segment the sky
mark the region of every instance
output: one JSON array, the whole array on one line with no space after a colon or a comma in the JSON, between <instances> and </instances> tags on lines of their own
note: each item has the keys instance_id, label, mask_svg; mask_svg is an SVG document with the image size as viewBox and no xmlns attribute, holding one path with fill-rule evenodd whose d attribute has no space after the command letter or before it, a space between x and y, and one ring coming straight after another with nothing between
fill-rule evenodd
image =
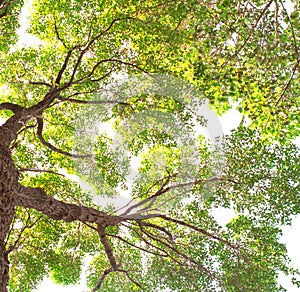
<instances>
[{"instance_id":1,"label":"sky","mask_svg":"<svg viewBox=\"0 0 300 292\"><path fill-rule=\"evenodd\" d=\"M300 234L300 216L296 216L293 221L291 226L287 226L283 227L283 234L281 241L286 244L289 255L295 268L300 268L300 258L299 254L300 238L298 235ZM30 6L31 0L25 3L21 16L21 26L18 33L20 37L17 47L29 46L34 46L41 43L39 39L32 35L27 33L26 31L28 24L27 18L30 13ZM83 278L80 285L64 287L54 284L48 277L39 285L35 292L84 292L89 290L86 287ZM241 119L241 116L239 112L233 108L220 118L220 120L224 133L227 134L238 125ZM226 224L236 215L231 209L219 208L213 211L212 214L220 225L225 227ZM295 292L300 290L291 284L290 279L281 274L279 281L289 292ZM297 140L297 144L300 148L300 136ZM0 119L0 125L4 121Z\"/></svg>"}]
</instances>

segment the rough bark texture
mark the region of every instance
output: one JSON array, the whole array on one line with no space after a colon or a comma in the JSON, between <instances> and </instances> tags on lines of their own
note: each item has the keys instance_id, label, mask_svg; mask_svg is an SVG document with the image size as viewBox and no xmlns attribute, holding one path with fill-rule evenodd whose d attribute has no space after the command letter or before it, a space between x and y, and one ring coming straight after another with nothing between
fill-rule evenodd
<instances>
[{"instance_id":1,"label":"rough bark texture","mask_svg":"<svg viewBox=\"0 0 300 292\"><path fill-rule=\"evenodd\" d=\"M13 201L9 193L4 192L6 191L1 191L0 194L0 292L4 292L7 291L7 285L9 277L8 274L9 268L8 253L6 249L5 242L6 237L9 231L10 225L14 215L14 206Z\"/></svg>"},{"instance_id":2,"label":"rough bark texture","mask_svg":"<svg viewBox=\"0 0 300 292\"><path fill-rule=\"evenodd\" d=\"M76 220L87 223L95 223L102 226L116 225L120 222L120 218L106 214L93 208L66 203L58 200L46 194L44 190L39 188L24 187L20 185L18 192L16 195L16 205L21 206L27 208L32 208L46 215L50 218L56 220L62 220L68 222L74 221Z\"/></svg>"},{"instance_id":3,"label":"rough bark texture","mask_svg":"<svg viewBox=\"0 0 300 292\"><path fill-rule=\"evenodd\" d=\"M5 242L8 233L10 228L10 225L14 216L14 198L13 194L15 189L17 185L18 174L15 169L11 156L9 149L0 143L0 292L4 292L7 291L7 285L9 277L8 274L9 268L8 253Z\"/></svg>"}]
</instances>

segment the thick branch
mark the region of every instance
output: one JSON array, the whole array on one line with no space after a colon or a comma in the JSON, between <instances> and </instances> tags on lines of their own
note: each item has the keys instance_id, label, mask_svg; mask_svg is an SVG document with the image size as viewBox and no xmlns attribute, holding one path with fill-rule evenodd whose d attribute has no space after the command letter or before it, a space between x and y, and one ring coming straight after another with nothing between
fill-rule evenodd
<instances>
[{"instance_id":1,"label":"thick branch","mask_svg":"<svg viewBox=\"0 0 300 292\"><path fill-rule=\"evenodd\" d=\"M66 69L71 56L73 51L74 51L74 49L70 49L72 50L69 50L66 56L63 64L59 72L55 81L55 84L56 86L59 85L63 74Z\"/></svg>"},{"instance_id":2,"label":"thick branch","mask_svg":"<svg viewBox=\"0 0 300 292\"><path fill-rule=\"evenodd\" d=\"M51 88L51 84L47 83L48 82L38 81L33 81L29 80L29 82L28 80L29 84L34 85L39 85L49 87Z\"/></svg>"},{"instance_id":3,"label":"thick branch","mask_svg":"<svg viewBox=\"0 0 300 292\"><path fill-rule=\"evenodd\" d=\"M28 115L33 116L41 115L47 108L49 108L53 101L59 96L60 92L61 91L57 89L52 87L47 93L41 101L29 108L27 110Z\"/></svg>"},{"instance_id":4,"label":"thick branch","mask_svg":"<svg viewBox=\"0 0 300 292\"><path fill-rule=\"evenodd\" d=\"M7 102L5 102L0 104L0 110L9 110L15 113L22 111L25 108L21 106L13 103Z\"/></svg>"},{"instance_id":5,"label":"thick branch","mask_svg":"<svg viewBox=\"0 0 300 292\"><path fill-rule=\"evenodd\" d=\"M104 248L106 254L108 258L110 263L113 270L116 271L118 267L112 248L106 236L105 232L105 228L99 225L98 229L98 233L100 237L100 240Z\"/></svg>"},{"instance_id":6,"label":"thick branch","mask_svg":"<svg viewBox=\"0 0 300 292\"><path fill-rule=\"evenodd\" d=\"M86 223L95 223L102 226L110 226L118 224L122 220L118 217L112 216L105 213L89 207L84 206L80 206L73 204L63 202L52 197L46 194L44 190L40 188L35 188L27 187L20 185L18 192L15 196L17 206L34 209L44 214L50 218L54 220L62 220L67 222L76 221L80 221Z\"/></svg>"}]
</instances>

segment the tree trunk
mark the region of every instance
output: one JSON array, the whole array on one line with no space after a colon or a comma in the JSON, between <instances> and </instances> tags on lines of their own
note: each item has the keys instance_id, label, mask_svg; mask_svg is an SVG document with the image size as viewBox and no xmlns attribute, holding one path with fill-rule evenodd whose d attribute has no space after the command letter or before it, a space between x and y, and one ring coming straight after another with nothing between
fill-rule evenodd
<instances>
[{"instance_id":1,"label":"tree trunk","mask_svg":"<svg viewBox=\"0 0 300 292\"><path fill-rule=\"evenodd\" d=\"M0 144L0 292L6 292L7 288L9 267L8 252L6 248L6 239L9 232L11 223L13 219L15 211L14 206L14 196L13 198L14 188L17 186L18 174L15 169L14 165L9 148L4 146Z\"/></svg>"},{"instance_id":2,"label":"tree trunk","mask_svg":"<svg viewBox=\"0 0 300 292\"><path fill-rule=\"evenodd\" d=\"M2 190L0 193L0 292L7 292L7 285L9 277L8 275L9 267L8 253L6 249L5 242L8 233L10 228L10 225L14 216L14 206L12 198L9 193Z\"/></svg>"}]
</instances>

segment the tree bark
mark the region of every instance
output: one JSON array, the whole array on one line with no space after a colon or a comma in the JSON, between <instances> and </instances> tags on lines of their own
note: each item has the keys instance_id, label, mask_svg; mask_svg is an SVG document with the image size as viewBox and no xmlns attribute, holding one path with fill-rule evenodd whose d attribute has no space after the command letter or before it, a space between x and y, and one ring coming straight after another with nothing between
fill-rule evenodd
<instances>
[{"instance_id":1,"label":"tree bark","mask_svg":"<svg viewBox=\"0 0 300 292\"><path fill-rule=\"evenodd\" d=\"M9 273L9 269L8 250L7 252L5 241L10 228L11 223L14 216L14 207L13 200L9 193L4 192L6 191L1 191L0 194L0 292L7 292L7 285L9 278L8 271Z\"/></svg>"},{"instance_id":2,"label":"tree bark","mask_svg":"<svg viewBox=\"0 0 300 292\"><path fill-rule=\"evenodd\" d=\"M86 223L94 223L103 227L116 225L123 220L122 218L117 216L113 216L101 211L95 209L90 207L82 206L77 205L63 202L47 194L44 190L40 188L36 188L26 187L19 185L18 191L15 195L16 206L21 206L27 208L31 208L36 210L44 214L50 218L56 220L62 220L66 222L69 222L77 220Z\"/></svg>"},{"instance_id":3,"label":"tree bark","mask_svg":"<svg viewBox=\"0 0 300 292\"><path fill-rule=\"evenodd\" d=\"M6 147L0 144L0 292L7 292L7 285L9 278L8 271L9 273L9 267L8 252L6 248L6 239L9 232L11 223L13 219L15 211L14 206L14 201L13 190L17 187L18 174L15 168L11 155L10 150Z\"/></svg>"}]
</instances>

